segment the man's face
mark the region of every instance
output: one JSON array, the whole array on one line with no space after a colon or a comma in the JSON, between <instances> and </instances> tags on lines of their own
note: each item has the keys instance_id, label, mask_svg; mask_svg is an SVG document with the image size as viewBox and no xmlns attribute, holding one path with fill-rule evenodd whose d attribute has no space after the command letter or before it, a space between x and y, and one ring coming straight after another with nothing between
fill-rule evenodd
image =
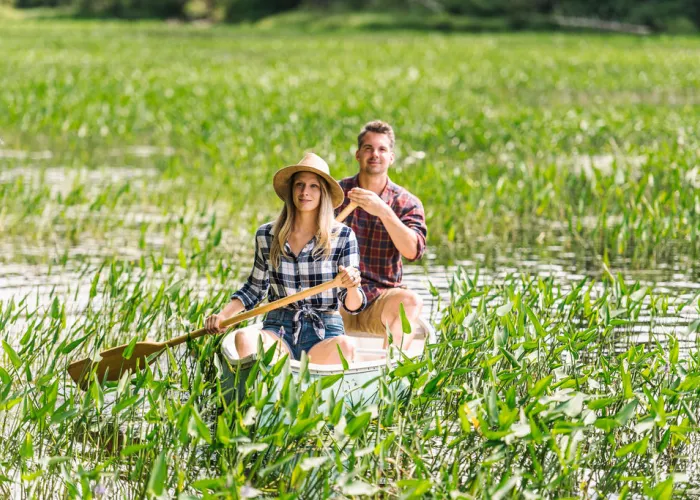
<instances>
[{"instance_id":1,"label":"man's face","mask_svg":"<svg viewBox=\"0 0 700 500\"><path fill-rule=\"evenodd\" d=\"M391 148L391 143L388 135L372 132L367 132L364 137L361 147L357 151L355 156L359 164L360 172L371 175L379 175L386 174L390 165L394 163L394 154Z\"/></svg>"},{"instance_id":2,"label":"man's face","mask_svg":"<svg viewBox=\"0 0 700 500\"><path fill-rule=\"evenodd\" d=\"M321 181L318 175L308 172L300 172L295 175L293 179L293 199L296 209L303 212L317 210L319 206L321 197Z\"/></svg>"}]
</instances>

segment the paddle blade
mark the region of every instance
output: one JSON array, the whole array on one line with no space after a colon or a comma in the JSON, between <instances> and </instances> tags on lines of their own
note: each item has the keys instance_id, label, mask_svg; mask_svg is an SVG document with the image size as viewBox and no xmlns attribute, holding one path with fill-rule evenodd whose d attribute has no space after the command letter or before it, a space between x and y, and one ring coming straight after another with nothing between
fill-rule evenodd
<instances>
[{"instance_id":1,"label":"paddle blade","mask_svg":"<svg viewBox=\"0 0 700 500\"><path fill-rule=\"evenodd\" d=\"M117 381L125 371L134 371L138 368L144 368L147 362L151 362L156 358L147 359L152 355L163 351L165 346L161 343L147 342L139 342L134 345L133 351L129 359L123 358L124 351L130 346L124 345L101 352L99 361L94 361L88 358L69 364L68 371L72 379L83 389L87 389L93 369L99 381Z\"/></svg>"}]
</instances>

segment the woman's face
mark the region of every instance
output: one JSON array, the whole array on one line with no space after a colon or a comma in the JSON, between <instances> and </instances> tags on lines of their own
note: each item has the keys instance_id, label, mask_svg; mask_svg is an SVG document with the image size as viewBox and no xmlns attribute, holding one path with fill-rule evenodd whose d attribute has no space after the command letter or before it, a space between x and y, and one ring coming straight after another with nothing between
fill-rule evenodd
<instances>
[{"instance_id":1,"label":"woman's face","mask_svg":"<svg viewBox=\"0 0 700 500\"><path fill-rule=\"evenodd\" d=\"M301 172L294 175L293 180L293 187L292 192L294 205L299 212L311 212L317 210L320 204L322 194L321 187L322 180L318 175L308 172Z\"/></svg>"}]
</instances>

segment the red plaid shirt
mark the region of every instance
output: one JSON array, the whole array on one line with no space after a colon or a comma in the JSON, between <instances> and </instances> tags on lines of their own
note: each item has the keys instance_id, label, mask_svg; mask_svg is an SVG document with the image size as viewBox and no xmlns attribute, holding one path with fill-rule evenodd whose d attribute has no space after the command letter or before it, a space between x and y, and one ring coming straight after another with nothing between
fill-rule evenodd
<instances>
[{"instance_id":1,"label":"red plaid shirt","mask_svg":"<svg viewBox=\"0 0 700 500\"><path fill-rule=\"evenodd\" d=\"M366 295L368 304L375 300L385 289L400 287L403 273L402 257L380 219L357 207L344 222L354 231L358 241L360 253L360 269L363 281L362 288ZM417 256L413 260L419 260L425 252L427 231L424 209L420 200L405 189L388 180L387 184L379 196L390 206L402 222L417 233ZM346 197L342 205L335 211L337 215L349 202L347 192L358 186L358 175L339 181Z\"/></svg>"}]
</instances>

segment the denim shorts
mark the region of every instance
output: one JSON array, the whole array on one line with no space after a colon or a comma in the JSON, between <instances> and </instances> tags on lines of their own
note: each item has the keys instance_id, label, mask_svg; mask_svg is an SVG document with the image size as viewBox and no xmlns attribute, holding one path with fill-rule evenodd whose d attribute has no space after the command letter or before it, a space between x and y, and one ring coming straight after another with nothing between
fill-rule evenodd
<instances>
[{"instance_id":1,"label":"denim shorts","mask_svg":"<svg viewBox=\"0 0 700 500\"><path fill-rule=\"evenodd\" d=\"M325 331L325 335L324 339L320 339L314 329L313 321L306 315L302 314L300 319L301 325L301 330L297 344L294 343L294 334L295 328L294 317L297 312L296 310L283 309L280 309L269 312L263 323L262 329L275 333L286 345L289 349L292 359L299 360L301 356L302 350L308 352L312 347L323 340L343 335L345 331L342 317L338 314L317 313L324 325Z\"/></svg>"}]
</instances>

